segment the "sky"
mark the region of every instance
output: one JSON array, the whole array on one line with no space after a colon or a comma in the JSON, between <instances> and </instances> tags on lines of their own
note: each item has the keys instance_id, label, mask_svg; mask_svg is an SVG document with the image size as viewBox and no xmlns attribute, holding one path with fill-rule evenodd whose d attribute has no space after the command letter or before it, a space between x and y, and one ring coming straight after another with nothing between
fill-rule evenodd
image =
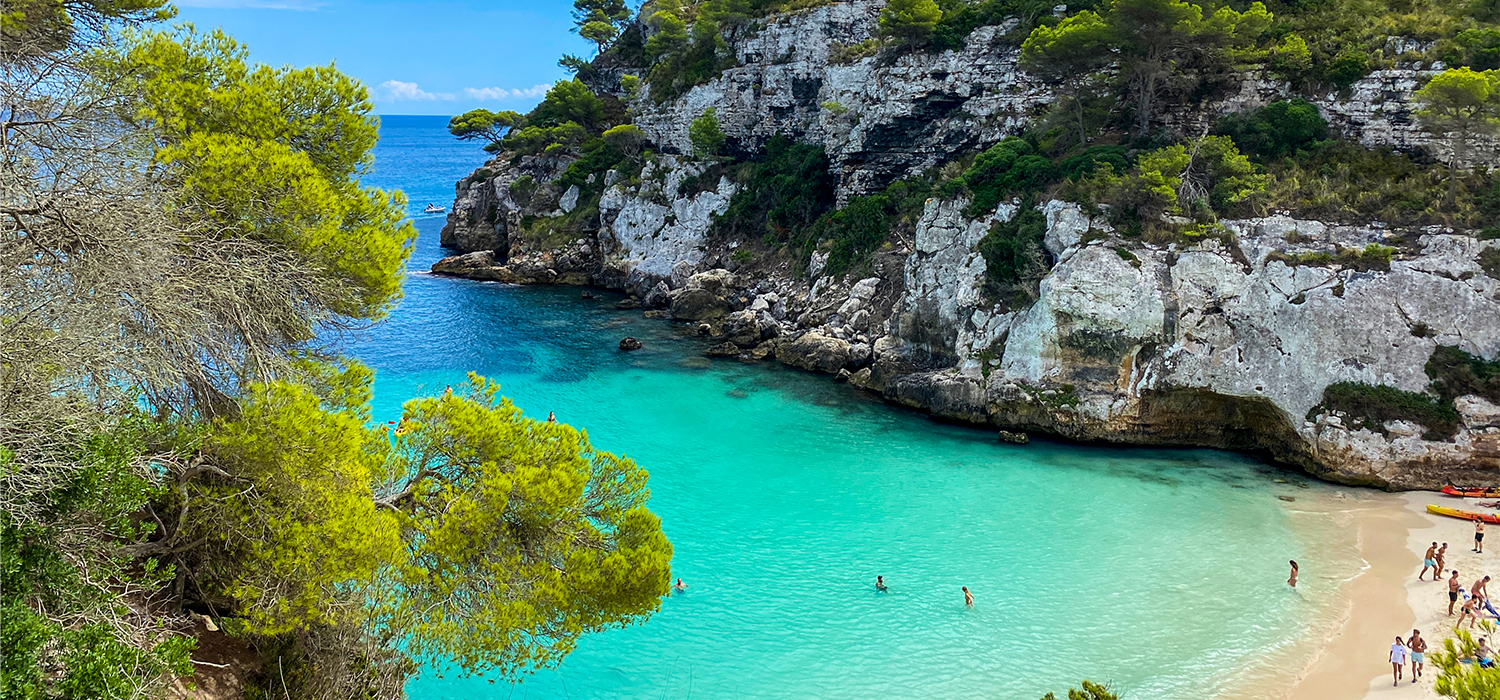
<instances>
[{"instance_id":1,"label":"sky","mask_svg":"<svg viewBox=\"0 0 1500 700\"><path fill-rule=\"evenodd\" d=\"M350 0L174 0L180 12L175 22L190 21L201 31L220 27L249 48L252 60L273 65L325 65L333 61L339 69L368 85L378 114L456 114L476 108L525 112L538 103L552 82L570 77L556 62L564 54L593 57L593 45L572 33L572 0L494 0L490 2L417 2Z\"/></svg>"}]
</instances>

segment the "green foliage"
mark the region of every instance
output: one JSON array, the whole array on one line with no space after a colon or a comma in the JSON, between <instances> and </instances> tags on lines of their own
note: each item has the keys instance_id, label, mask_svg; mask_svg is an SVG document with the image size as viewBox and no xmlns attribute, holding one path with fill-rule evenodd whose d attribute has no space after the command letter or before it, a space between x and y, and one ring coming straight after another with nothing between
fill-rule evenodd
<instances>
[{"instance_id":1,"label":"green foliage","mask_svg":"<svg viewBox=\"0 0 1500 700\"><path fill-rule=\"evenodd\" d=\"M697 118L692 121L689 126L689 139L692 145L694 157L700 159L710 159L718 156L726 141L726 136L720 127L715 107L709 107Z\"/></svg>"},{"instance_id":2,"label":"green foliage","mask_svg":"<svg viewBox=\"0 0 1500 700\"><path fill-rule=\"evenodd\" d=\"M164 21L176 16L177 10L165 0L94 0L78 1L48 0L8 0L0 12L0 55L29 54L57 51L76 39L79 33L97 33L105 26L118 23L129 24Z\"/></svg>"},{"instance_id":3,"label":"green foliage","mask_svg":"<svg viewBox=\"0 0 1500 700\"><path fill-rule=\"evenodd\" d=\"M1088 131L1085 120L1084 90L1096 79L1092 75L1110 62L1111 30L1098 15L1090 11L1084 11L1065 19L1054 27L1043 25L1034 29L1022 44L1021 66L1026 70L1060 87L1062 92L1074 105L1080 146L1086 146Z\"/></svg>"},{"instance_id":4,"label":"green foliage","mask_svg":"<svg viewBox=\"0 0 1500 700\"><path fill-rule=\"evenodd\" d=\"M626 74L621 76L621 87L626 92L627 98L633 100L637 96L640 80L638 76Z\"/></svg>"},{"instance_id":5,"label":"green foliage","mask_svg":"<svg viewBox=\"0 0 1500 700\"><path fill-rule=\"evenodd\" d=\"M502 143L503 149L525 155L534 155L542 153L553 154L574 150L588 139L588 131L577 123L569 121L559 125L550 127L534 126L527 126L506 136Z\"/></svg>"},{"instance_id":6,"label":"green foliage","mask_svg":"<svg viewBox=\"0 0 1500 700\"><path fill-rule=\"evenodd\" d=\"M1237 114L1226 116L1215 126L1214 133L1230 137L1241 152L1263 163L1272 160L1304 153L1327 139L1328 126L1316 106L1300 98L1291 100L1271 103L1248 114Z\"/></svg>"},{"instance_id":7,"label":"green foliage","mask_svg":"<svg viewBox=\"0 0 1500 700\"><path fill-rule=\"evenodd\" d=\"M1118 222L1137 225L1149 230L1163 228L1163 217L1187 216L1200 222L1211 222L1219 215L1230 211L1233 206L1260 193L1266 188L1269 178L1237 150L1232 140L1223 136L1208 136L1182 144L1175 144L1141 155L1134 170L1123 177L1100 175L1094 177L1103 185L1104 197L1111 206L1111 214Z\"/></svg>"},{"instance_id":8,"label":"green foliage","mask_svg":"<svg viewBox=\"0 0 1500 700\"><path fill-rule=\"evenodd\" d=\"M1477 261L1483 271L1492 278L1500 280L1500 248L1490 247L1480 252L1478 256Z\"/></svg>"},{"instance_id":9,"label":"green foliage","mask_svg":"<svg viewBox=\"0 0 1500 700\"><path fill-rule=\"evenodd\" d=\"M1457 164L1465 158L1471 140L1478 136L1495 134L1500 128L1500 70L1478 72L1465 67L1443 71L1415 93L1414 97L1424 106L1415 113L1427 130L1435 136L1449 141L1452 151L1450 162L1450 201L1457 201Z\"/></svg>"},{"instance_id":10,"label":"green foliage","mask_svg":"<svg viewBox=\"0 0 1500 700\"><path fill-rule=\"evenodd\" d=\"M451 118L448 127L449 133L462 140L484 139L487 143L499 143L510 130L524 123L522 116L513 111L492 112L484 109L476 109Z\"/></svg>"},{"instance_id":11,"label":"green foliage","mask_svg":"<svg viewBox=\"0 0 1500 700\"><path fill-rule=\"evenodd\" d=\"M879 193L853 198L842 208L823 215L810 230L803 245L805 249L814 245L828 249L828 258L824 268L826 274L837 276L866 261L872 253L881 247L895 228L912 229L933 189L932 181L922 178L913 178L893 183Z\"/></svg>"},{"instance_id":12,"label":"green foliage","mask_svg":"<svg viewBox=\"0 0 1500 700\"><path fill-rule=\"evenodd\" d=\"M1298 34L1288 34L1269 50L1267 67L1274 73L1290 81L1295 85L1304 82L1312 66L1312 57L1306 41Z\"/></svg>"},{"instance_id":13,"label":"green foliage","mask_svg":"<svg viewBox=\"0 0 1500 700\"><path fill-rule=\"evenodd\" d=\"M1500 403L1500 360L1486 361L1453 346L1438 346L1423 369L1431 381L1430 389L1443 399L1450 401L1460 396L1475 395L1494 403Z\"/></svg>"},{"instance_id":14,"label":"green foliage","mask_svg":"<svg viewBox=\"0 0 1500 700\"><path fill-rule=\"evenodd\" d=\"M941 0L938 4L943 12L926 46L933 51L962 50L969 34L977 27L999 25L1011 18L1018 18L1021 23L1017 31L1023 35L1037 25L1038 21L1049 14L1056 3L1049 0L979 0L972 2L965 0ZM1090 9L1097 3L1086 1L1069 4L1070 9Z\"/></svg>"},{"instance_id":15,"label":"green foliage","mask_svg":"<svg viewBox=\"0 0 1500 700\"><path fill-rule=\"evenodd\" d=\"M319 624L334 624L361 619L364 595L381 569L394 564L401 550L400 522L390 510L376 508L373 488L388 481L387 464L390 447L384 432L366 429L363 402L354 406L338 405L351 398L366 398L372 374L357 365L327 379L334 392L322 397L302 386L282 382L251 387L235 420L217 422L206 449L224 474L195 481L189 496L193 503L181 525L185 537L204 538L218 560L237 562L230 571L212 573L199 583L238 601L248 632L271 636Z\"/></svg>"},{"instance_id":16,"label":"green foliage","mask_svg":"<svg viewBox=\"0 0 1500 700\"><path fill-rule=\"evenodd\" d=\"M583 38L596 44L599 52L603 52L607 44L619 36L624 27L629 24L631 13L624 0L575 0L574 5L575 31Z\"/></svg>"},{"instance_id":17,"label":"green foliage","mask_svg":"<svg viewBox=\"0 0 1500 700\"><path fill-rule=\"evenodd\" d=\"M409 653L418 658L449 658L468 672L494 668L507 677L532 667L554 665L571 650L581 634L640 621L657 609L668 588L672 548L661 531L659 519L645 508L647 474L632 461L593 448L585 434L567 425L526 419L507 399L497 397L498 386L473 376L467 392L406 402L402 422L408 430L395 444L410 485L397 500L405 514L407 561L395 574L399 598L380 613L393 629L410 630Z\"/></svg>"},{"instance_id":18,"label":"green foliage","mask_svg":"<svg viewBox=\"0 0 1500 700\"><path fill-rule=\"evenodd\" d=\"M641 146L646 140L645 133L633 124L621 124L604 131L602 135L603 141L627 156L633 159L639 156Z\"/></svg>"},{"instance_id":19,"label":"green foliage","mask_svg":"<svg viewBox=\"0 0 1500 700\"><path fill-rule=\"evenodd\" d=\"M984 291L991 301L1007 304L1013 308L1023 306L1037 298L1039 282L1051 268L1043 241L1046 230L1045 216L1027 202L1008 221L997 221L975 247L985 261L985 278Z\"/></svg>"},{"instance_id":20,"label":"green foliage","mask_svg":"<svg viewBox=\"0 0 1500 700\"><path fill-rule=\"evenodd\" d=\"M220 31L200 36L188 26L174 36L157 32L132 35L120 53L106 56L105 77L144 96L131 123L158 136L156 159L164 175L180 187L185 205L233 235L287 249L323 273L329 288L323 303L339 314L362 318L381 318L399 298L405 263L416 235L404 212L405 196L359 186L357 177L368 169L378 126L365 87L328 66L301 69L246 65L246 50ZM311 336L311 328L296 330L304 341Z\"/></svg>"},{"instance_id":21,"label":"green foliage","mask_svg":"<svg viewBox=\"0 0 1500 700\"><path fill-rule=\"evenodd\" d=\"M544 99L526 118L526 125L538 127L556 127L572 122L594 134L604 125L605 109L603 102L581 81L575 80L560 81L549 89Z\"/></svg>"},{"instance_id":22,"label":"green foliage","mask_svg":"<svg viewBox=\"0 0 1500 700\"><path fill-rule=\"evenodd\" d=\"M1455 629L1455 637L1444 640L1442 649L1430 655L1431 663L1438 668L1438 675L1433 688L1439 695L1457 700L1486 700L1500 696L1500 667L1482 668L1473 661L1479 657L1479 645L1469 630ZM1492 624L1485 620L1487 636L1491 633Z\"/></svg>"},{"instance_id":23,"label":"green foliage","mask_svg":"<svg viewBox=\"0 0 1500 700\"><path fill-rule=\"evenodd\" d=\"M1376 432L1385 433L1384 423L1394 420L1410 421L1427 428L1423 438L1429 440L1449 440L1456 434L1460 423L1460 416L1450 402L1429 395L1405 391L1394 387L1353 382L1338 382L1326 387L1320 404L1309 411L1309 419L1327 411L1339 411L1356 420L1356 427L1364 427Z\"/></svg>"},{"instance_id":24,"label":"green foliage","mask_svg":"<svg viewBox=\"0 0 1500 700\"><path fill-rule=\"evenodd\" d=\"M1486 220L1478 206L1484 198L1469 195L1487 184L1481 176L1459 172L1455 182L1442 166L1389 148L1368 149L1347 141L1330 141L1313 146L1309 152L1268 164L1272 179L1263 198L1266 205L1291 210L1302 218L1366 223L1376 219L1399 227L1441 224L1462 227L1478 225ZM1447 189L1456 185L1458 197L1449 199Z\"/></svg>"},{"instance_id":25,"label":"green foliage","mask_svg":"<svg viewBox=\"0 0 1500 700\"><path fill-rule=\"evenodd\" d=\"M689 35L688 25L680 16L685 10L667 6L673 3L658 3L659 10L650 15L648 22L656 32L645 42L644 53L653 66L648 76L652 98L659 103L680 95L693 86L707 82L735 63L735 59L721 33L721 25L712 19L715 15L709 2L698 9L698 18L693 24Z\"/></svg>"},{"instance_id":26,"label":"green foliage","mask_svg":"<svg viewBox=\"0 0 1500 700\"><path fill-rule=\"evenodd\" d=\"M932 0L889 0L879 16L878 24L881 35L892 38L902 45L915 46L925 43L931 36L943 13L936 2Z\"/></svg>"},{"instance_id":27,"label":"green foliage","mask_svg":"<svg viewBox=\"0 0 1500 700\"><path fill-rule=\"evenodd\" d=\"M768 141L762 158L743 165L735 179L740 186L731 200L726 212L715 219L714 230L717 235L755 239L764 238L769 246L793 242L794 234L811 225L834 204L835 177L829 172L830 164L821 146L801 144L779 135Z\"/></svg>"},{"instance_id":28,"label":"green foliage","mask_svg":"<svg viewBox=\"0 0 1500 700\"><path fill-rule=\"evenodd\" d=\"M1458 33L1450 40L1445 41L1439 50L1440 57L1449 67L1467 67L1481 71L1500 69L1500 29L1485 27L1466 29Z\"/></svg>"},{"instance_id":29,"label":"green foliage","mask_svg":"<svg viewBox=\"0 0 1500 700\"><path fill-rule=\"evenodd\" d=\"M1109 687L1084 680L1081 689L1069 689L1067 693L1067 700L1119 700L1119 696L1110 691ZM1054 694L1050 692L1040 700L1058 700Z\"/></svg>"},{"instance_id":30,"label":"green foliage","mask_svg":"<svg viewBox=\"0 0 1500 700\"><path fill-rule=\"evenodd\" d=\"M1037 154L1034 146L1019 137L1007 137L977 156L972 165L962 174L962 182L973 197L967 211L970 216L979 216L992 211L1007 196L1038 190L1050 182L1055 176L1054 164L1048 159Z\"/></svg>"},{"instance_id":31,"label":"green foliage","mask_svg":"<svg viewBox=\"0 0 1500 700\"><path fill-rule=\"evenodd\" d=\"M1276 260L1291 266L1307 266L1324 267L1337 264L1345 268L1360 271L1368 271L1377 270L1388 271L1395 248L1381 245L1377 243L1370 243L1364 249L1348 248L1338 248L1334 253L1320 252L1310 252L1292 255L1275 250L1267 256L1267 261Z\"/></svg>"},{"instance_id":32,"label":"green foliage","mask_svg":"<svg viewBox=\"0 0 1500 700\"><path fill-rule=\"evenodd\" d=\"M1058 166L1058 173L1061 177L1074 180L1089 176L1106 167L1113 173L1125 173L1132 164L1127 148L1118 146L1095 146L1086 149L1061 161Z\"/></svg>"}]
</instances>

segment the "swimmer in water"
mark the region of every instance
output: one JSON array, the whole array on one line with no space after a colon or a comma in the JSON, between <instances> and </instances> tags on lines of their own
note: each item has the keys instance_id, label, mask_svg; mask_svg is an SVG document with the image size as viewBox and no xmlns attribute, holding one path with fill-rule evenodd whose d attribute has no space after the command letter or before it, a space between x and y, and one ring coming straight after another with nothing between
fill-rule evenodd
<instances>
[{"instance_id":1,"label":"swimmer in water","mask_svg":"<svg viewBox=\"0 0 1500 700\"><path fill-rule=\"evenodd\" d=\"M962 587L966 607L971 608L974 606L974 599L972 594L966 586Z\"/></svg>"},{"instance_id":2,"label":"swimmer in water","mask_svg":"<svg viewBox=\"0 0 1500 700\"><path fill-rule=\"evenodd\" d=\"M1287 582L1291 588L1296 588L1297 583L1299 568L1295 560L1289 560L1290 566L1290 576Z\"/></svg>"},{"instance_id":3,"label":"swimmer in water","mask_svg":"<svg viewBox=\"0 0 1500 700\"><path fill-rule=\"evenodd\" d=\"M673 587L676 590L680 592L688 589L688 585L683 582L682 578L678 577Z\"/></svg>"},{"instance_id":4,"label":"swimmer in water","mask_svg":"<svg viewBox=\"0 0 1500 700\"><path fill-rule=\"evenodd\" d=\"M556 423L555 413L549 411L549 415L546 422L552 423Z\"/></svg>"},{"instance_id":5,"label":"swimmer in water","mask_svg":"<svg viewBox=\"0 0 1500 700\"><path fill-rule=\"evenodd\" d=\"M883 592L888 590L887 586L883 581L883 576L877 576L877 579L875 583L875 587L877 591Z\"/></svg>"}]
</instances>

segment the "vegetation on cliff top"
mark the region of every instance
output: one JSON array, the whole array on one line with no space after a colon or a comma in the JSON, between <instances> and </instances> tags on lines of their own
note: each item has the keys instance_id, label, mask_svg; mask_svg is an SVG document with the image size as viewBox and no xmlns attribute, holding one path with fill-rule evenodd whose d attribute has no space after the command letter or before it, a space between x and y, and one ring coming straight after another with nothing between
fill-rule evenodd
<instances>
[{"instance_id":1,"label":"vegetation on cliff top","mask_svg":"<svg viewBox=\"0 0 1500 700\"><path fill-rule=\"evenodd\" d=\"M1451 440L1462 424L1454 404L1455 397L1475 395L1500 404L1500 360L1486 361L1453 346L1437 346L1423 369L1430 380L1426 393L1414 393L1383 385L1374 386L1356 382L1339 382L1325 388L1322 402L1308 412L1309 419L1328 411L1338 411L1355 420L1354 428L1362 427L1385 434L1384 423L1401 419L1426 427L1425 440Z\"/></svg>"},{"instance_id":2,"label":"vegetation on cliff top","mask_svg":"<svg viewBox=\"0 0 1500 700\"><path fill-rule=\"evenodd\" d=\"M380 320L397 300L415 236L401 194L362 187L378 127L365 88L329 66L277 69L249 64L246 49L219 31L119 29L164 14L147 2L7 5L0 96L10 113L1 147L6 235L25 244L1 247L3 296L16 312L0 318L0 536L0 697L151 697L195 669L192 610L264 654L275 676L247 679L246 697L398 697L418 658L509 676L560 661L583 633L644 619L666 591L671 548L646 504L646 473L633 463L594 448L572 427L528 420L479 377L455 393L407 402L398 429L370 425L371 371L335 353L342 332ZM601 129L611 111L591 94L563 87L548 108L527 116L531 126ZM458 127L491 139L498 125L470 115Z\"/></svg>"}]
</instances>

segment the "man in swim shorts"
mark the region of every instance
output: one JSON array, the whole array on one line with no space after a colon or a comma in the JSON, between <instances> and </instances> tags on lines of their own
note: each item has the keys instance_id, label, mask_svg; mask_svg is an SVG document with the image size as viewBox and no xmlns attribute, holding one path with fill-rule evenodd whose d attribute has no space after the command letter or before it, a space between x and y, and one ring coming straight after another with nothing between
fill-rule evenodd
<instances>
[{"instance_id":1,"label":"man in swim shorts","mask_svg":"<svg viewBox=\"0 0 1500 700\"><path fill-rule=\"evenodd\" d=\"M1482 553L1482 546L1483 541L1485 524L1483 520L1476 516L1474 519L1475 525L1475 533L1474 537L1475 543L1475 547L1473 551L1476 553Z\"/></svg>"},{"instance_id":2,"label":"man in swim shorts","mask_svg":"<svg viewBox=\"0 0 1500 700\"><path fill-rule=\"evenodd\" d=\"M1412 683L1415 683L1420 676L1424 667L1424 653L1427 647L1427 644L1420 634L1420 630L1414 629L1412 636L1408 639L1407 644L1410 655L1410 659L1412 674Z\"/></svg>"},{"instance_id":3,"label":"man in swim shorts","mask_svg":"<svg viewBox=\"0 0 1500 700\"><path fill-rule=\"evenodd\" d=\"M1458 579L1459 573L1457 570L1453 570L1452 575L1448 583L1450 602L1448 609L1448 616L1452 616L1454 613L1453 609L1458 599L1459 595L1460 584Z\"/></svg>"},{"instance_id":4,"label":"man in swim shorts","mask_svg":"<svg viewBox=\"0 0 1500 700\"><path fill-rule=\"evenodd\" d=\"M1430 567L1434 573L1434 582L1440 573L1436 563L1436 553L1438 546L1438 542L1432 542L1431 545L1424 555L1423 568L1419 574L1419 581L1424 580L1423 577Z\"/></svg>"},{"instance_id":5,"label":"man in swim shorts","mask_svg":"<svg viewBox=\"0 0 1500 700\"><path fill-rule=\"evenodd\" d=\"M1473 598L1478 599L1482 601L1487 599L1487 583L1492 579L1487 575L1478 580L1471 586L1470 593ZM1481 611L1482 607L1476 609Z\"/></svg>"}]
</instances>

